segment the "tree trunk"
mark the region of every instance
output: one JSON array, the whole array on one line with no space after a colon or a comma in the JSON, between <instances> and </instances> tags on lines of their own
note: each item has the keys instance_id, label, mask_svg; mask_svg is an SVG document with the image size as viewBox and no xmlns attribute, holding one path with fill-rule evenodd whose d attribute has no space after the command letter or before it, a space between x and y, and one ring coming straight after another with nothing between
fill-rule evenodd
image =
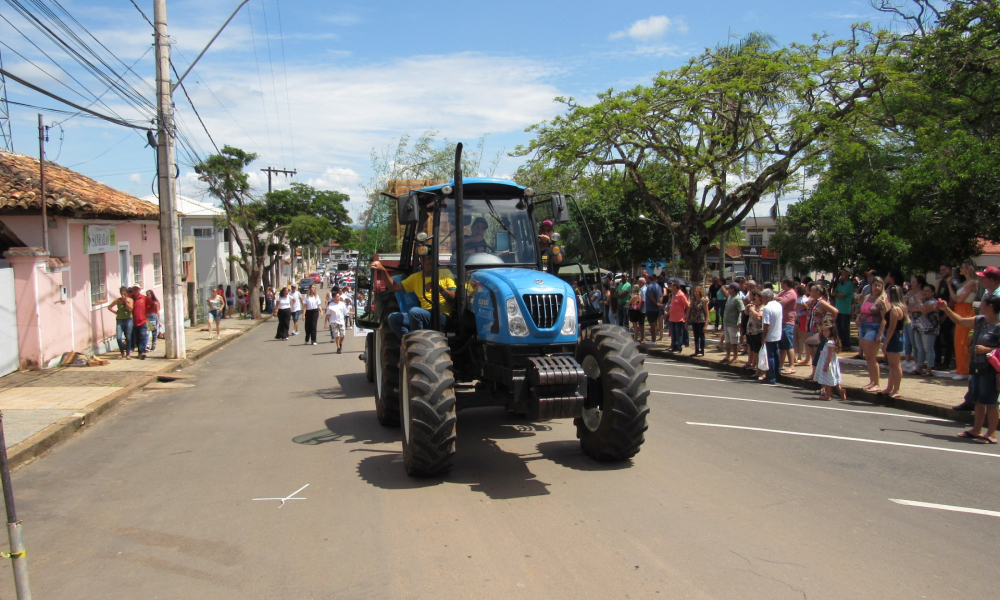
<instances>
[{"instance_id":1,"label":"tree trunk","mask_svg":"<svg viewBox=\"0 0 1000 600\"><path fill-rule=\"evenodd\" d=\"M690 280L693 286L703 286L706 266L705 262L708 245L702 245L695 248L681 248L682 256L688 266L690 273Z\"/></svg>"}]
</instances>

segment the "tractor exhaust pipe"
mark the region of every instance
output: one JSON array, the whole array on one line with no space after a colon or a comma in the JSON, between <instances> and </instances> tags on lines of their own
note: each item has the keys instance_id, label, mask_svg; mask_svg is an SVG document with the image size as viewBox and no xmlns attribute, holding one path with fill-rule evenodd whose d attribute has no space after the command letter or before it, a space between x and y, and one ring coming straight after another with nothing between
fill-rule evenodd
<instances>
[{"instance_id":1,"label":"tractor exhaust pipe","mask_svg":"<svg viewBox=\"0 0 1000 600\"><path fill-rule=\"evenodd\" d=\"M458 230L456 234L456 256L457 277L455 297L455 316L458 320L458 327L459 339L464 339L463 322L462 316L464 311L466 290L466 270L465 255L463 243L464 235L464 213L463 202L464 194L461 161L463 144L459 142L456 146L455 157L454 188L455 214L456 222L455 226Z\"/></svg>"}]
</instances>

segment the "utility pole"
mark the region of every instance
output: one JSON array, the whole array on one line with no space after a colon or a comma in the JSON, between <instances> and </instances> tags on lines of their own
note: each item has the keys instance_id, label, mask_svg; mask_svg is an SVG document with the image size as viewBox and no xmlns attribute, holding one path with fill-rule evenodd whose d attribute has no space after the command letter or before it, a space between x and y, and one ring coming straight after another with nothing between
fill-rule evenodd
<instances>
[{"instance_id":1,"label":"utility pole","mask_svg":"<svg viewBox=\"0 0 1000 600\"><path fill-rule=\"evenodd\" d=\"M268 193L272 193L272 174L283 174L287 176L293 176L297 174L297 170L278 169L273 167L268 167L260 170L266 172L268 177ZM294 277L294 272L296 260L294 247L292 247L290 252L291 274L290 279ZM277 279L280 284L280 266Z\"/></svg>"},{"instance_id":2,"label":"utility pole","mask_svg":"<svg viewBox=\"0 0 1000 600\"><path fill-rule=\"evenodd\" d=\"M265 168L260 170L267 173L268 179L268 193L272 193L272 174L283 174L287 176L293 176L297 174L297 171L293 169L294 170L279 169L271 167Z\"/></svg>"},{"instance_id":3,"label":"utility pole","mask_svg":"<svg viewBox=\"0 0 1000 600\"><path fill-rule=\"evenodd\" d=\"M157 151L158 167L158 194L160 205L160 233L165 325L166 359L186 359L186 346L184 332L184 297L181 284L180 243L176 199L173 131L174 127L169 55L169 40L167 26L166 0L154 0L154 20L155 34L158 125Z\"/></svg>"},{"instance_id":4,"label":"utility pole","mask_svg":"<svg viewBox=\"0 0 1000 600\"><path fill-rule=\"evenodd\" d=\"M41 206L43 241L43 248L47 253L49 250L49 237L47 217L46 183L45 176L44 157L45 151L46 131L43 121L43 115L39 112L38 117L39 140L40 180Z\"/></svg>"}]
</instances>

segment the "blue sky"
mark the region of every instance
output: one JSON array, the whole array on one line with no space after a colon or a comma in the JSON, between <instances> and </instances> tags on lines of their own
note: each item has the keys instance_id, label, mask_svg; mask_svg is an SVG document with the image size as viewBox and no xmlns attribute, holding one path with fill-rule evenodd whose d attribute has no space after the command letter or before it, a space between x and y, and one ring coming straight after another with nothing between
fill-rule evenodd
<instances>
[{"instance_id":1,"label":"blue sky","mask_svg":"<svg viewBox=\"0 0 1000 600\"><path fill-rule=\"evenodd\" d=\"M660 70L675 68L703 49L755 30L773 34L781 44L809 41L814 32L846 37L853 22L886 20L863 1L784 0L676 2L526 2L313 2L286 0L250 0L184 82L215 143L232 145L261 154L251 173L252 182L266 192L266 178L258 169L269 166L299 170L294 180L351 194L355 211L362 201L359 185L371 176L370 155L407 133L415 136L428 130L467 144L488 134L486 153L507 152L530 139L524 128L561 112L554 96L572 96L584 101L609 88L623 89L647 82ZM154 152L145 145L145 136L111 124L80 117L43 113L47 122L64 122L51 131L46 157L137 197L149 195L154 177ZM87 107L93 100L83 87L100 96L107 86L93 78L3 2L0 13L40 48L0 19L0 53L5 69ZM152 30L129 0L60 0L61 5L124 63L135 64L132 86L153 103ZM168 21L175 48L173 62L182 73L239 0L168 0ZM215 151L179 89L174 96L184 134L194 152L179 152L181 193L199 198L203 196L190 165L191 154L206 155ZM11 104L10 109L15 151L37 156L37 110ZM54 108L66 107L8 80L8 100ZM147 118L109 92L94 109L137 120ZM512 173L521 159L503 158L496 174ZM139 7L152 19L152 0L135 0ZM287 186L289 179L278 178L277 187Z\"/></svg>"}]
</instances>

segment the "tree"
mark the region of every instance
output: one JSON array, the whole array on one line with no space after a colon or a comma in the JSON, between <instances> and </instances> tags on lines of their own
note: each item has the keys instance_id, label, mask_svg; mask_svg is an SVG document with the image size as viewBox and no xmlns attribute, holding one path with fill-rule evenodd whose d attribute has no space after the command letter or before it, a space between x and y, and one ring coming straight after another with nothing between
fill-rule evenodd
<instances>
[{"instance_id":1,"label":"tree","mask_svg":"<svg viewBox=\"0 0 1000 600\"><path fill-rule=\"evenodd\" d=\"M338 192L319 191L302 184L292 184L292 189L273 192L263 199L255 195L244 169L257 159L255 154L226 145L219 154L214 154L194 167L200 179L207 184L209 193L221 201L226 215L227 225L240 250L237 260L248 275L251 298L258 298L266 257L274 247L274 241L293 234L312 242L320 232L327 235L348 236L350 219L342 203L350 198ZM252 318L260 318L259 303L250 302Z\"/></svg>"},{"instance_id":2,"label":"tree","mask_svg":"<svg viewBox=\"0 0 1000 600\"><path fill-rule=\"evenodd\" d=\"M575 174L609 167L631 178L644 205L675 234L679 250L697 282L703 278L706 252L722 232L738 227L761 198L802 169L822 161L830 139L840 130L855 127L869 100L883 88L890 35L855 29L851 40L832 42L819 37L811 44L772 49L772 40L764 34L750 34L738 43L707 50L677 70L661 72L651 84L623 92L605 91L591 107L559 97L568 109L566 114L528 129L536 136L527 147L518 147L516 155L532 155L529 161ZM668 208L674 196L663 196L645 179L650 167L658 165L676 172L682 184L682 211L676 216Z\"/></svg>"}]
</instances>

